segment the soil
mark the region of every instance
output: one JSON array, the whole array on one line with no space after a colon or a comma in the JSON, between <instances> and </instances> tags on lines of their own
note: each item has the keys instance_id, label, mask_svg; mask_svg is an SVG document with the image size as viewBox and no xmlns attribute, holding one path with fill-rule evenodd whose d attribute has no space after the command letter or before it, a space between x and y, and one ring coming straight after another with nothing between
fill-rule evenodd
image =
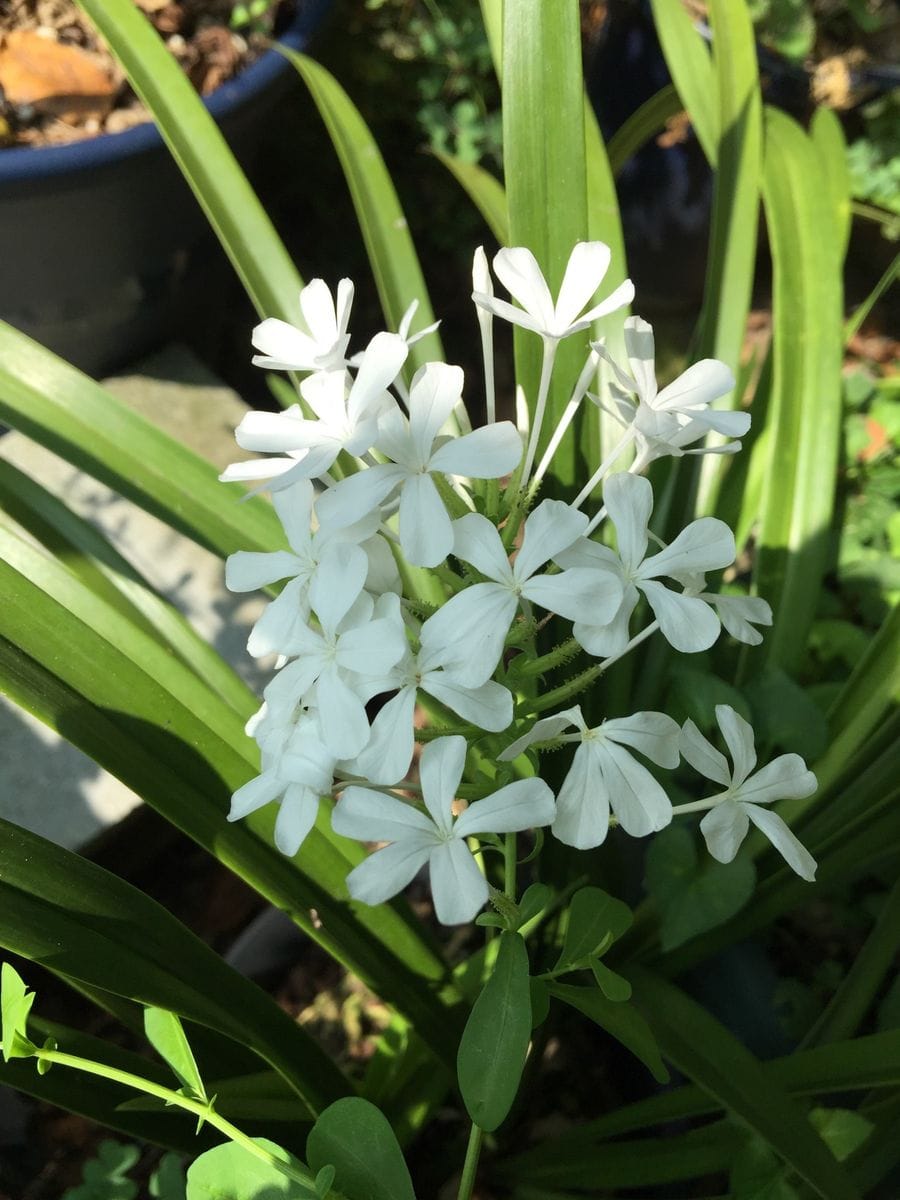
<instances>
[{"instance_id":1,"label":"soil","mask_svg":"<svg viewBox=\"0 0 900 1200\"><path fill-rule=\"evenodd\" d=\"M73 0L0 0L0 146L34 146L62 144L124 130L152 119L133 91L101 36ZM206 96L258 58L266 50L278 15L291 6L271 0L262 15L248 16L249 4L239 5L232 0L135 0L199 93Z\"/></svg>"}]
</instances>

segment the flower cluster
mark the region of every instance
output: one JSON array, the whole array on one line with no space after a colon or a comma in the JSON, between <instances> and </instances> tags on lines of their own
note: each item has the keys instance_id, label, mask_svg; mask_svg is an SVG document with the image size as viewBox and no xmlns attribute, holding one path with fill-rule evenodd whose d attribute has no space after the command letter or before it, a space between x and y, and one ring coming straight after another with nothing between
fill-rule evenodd
<instances>
[{"instance_id":1,"label":"flower cluster","mask_svg":"<svg viewBox=\"0 0 900 1200\"><path fill-rule=\"evenodd\" d=\"M725 365L706 359L660 391L656 385L652 329L637 317L625 320L626 365L617 362L604 342L592 342L564 418L553 432L542 430L557 345L633 299L629 281L596 302L611 256L601 242L576 245L555 302L531 252L521 247L499 251L493 269L513 300L496 299L486 257L477 251L472 278L484 352L488 422L473 431L463 401L463 371L431 361L405 381L409 347L431 329L410 335L414 305L396 333L380 332L361 353L348 357L352 283L342 280L335 299L320 279L300 295L307 332L267 319L253 333L259 366L303 373L299 403L282 413L248 412L236 432L240 447L266 455L227 467L223 480L258 481L271 492L287 546L269 553L234 553L227 562L227 584L237 592L283 584L249 635L250 654L277 657L262 707L246 727L261 749L261 773L233 795L230 820L276 802L275 844L287 855L297 854L327 796L334 830L361 841L387 843L349 874L352 897L373 905L399 892L427 865L437 916L445 924L471 920L489 896L475 841L547 826L561 842L583 849L602 844L612 823L636 838L664 828L678 811L706 811L700 827L715 858L730 862L752 821L802 877L812 879L816 864L767 804L813 792L816 780L796 755L783 755L756 774L752 730L732 709L721 705L716 713L733 768L689 720L683 728L663 713L642 712L589 727L580 707L567 704L610 664L657 631L681 653L706 651L724 629L739 641L755 645L772 616L764 600L708 590L706 576L734 563L732 531L713 517L693 521L666 546L650 531L653 489L641 472L660 455L734 452L749 425L748 413L711 407L735 385ZM571 504L535 496L569 423L583 404L601 406L623 425L622 439ZM526 433L495 416L492 321L499 316L541 338L544 364ZM662 785L641 759L668 770L686 762L721 789L708 799L674 809ZM536 774L532 746L577 745L557 795ZM585 658L569 683L541 693L544 672L579 655ZM601 396L590 391L602 359L613 379ZM418 739L425 742L415 784L409 781ZM562 641L542 654L544 631L556 630ZM726 444L702 444L709 430L727 436Z\"/></svg>"}]
</instances>

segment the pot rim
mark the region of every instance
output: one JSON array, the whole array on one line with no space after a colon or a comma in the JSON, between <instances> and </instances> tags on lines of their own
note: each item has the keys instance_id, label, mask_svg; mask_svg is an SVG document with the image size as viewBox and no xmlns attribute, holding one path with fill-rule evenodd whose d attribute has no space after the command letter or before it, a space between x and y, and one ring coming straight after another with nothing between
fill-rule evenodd
<instances>
[{"instance_id":1,"label":"pot rim","mask_svg":"<svg viewBox=\"0 0 900 1200\"><path fill-rule=\"evenodd\" d=\"M93 169L139 154L161 149L165 143L155 123L151 120L123 131L104 134L59 146L28 146L0 149L0 182L39 179ZM216 121L220 123L290 69L290 62L275 49L268 49L249 67L201 100ZM296 51L304 49L333 0L298 0L297 8L289 26L277 40L277 44Z\"/></svg>"}]
</instances>

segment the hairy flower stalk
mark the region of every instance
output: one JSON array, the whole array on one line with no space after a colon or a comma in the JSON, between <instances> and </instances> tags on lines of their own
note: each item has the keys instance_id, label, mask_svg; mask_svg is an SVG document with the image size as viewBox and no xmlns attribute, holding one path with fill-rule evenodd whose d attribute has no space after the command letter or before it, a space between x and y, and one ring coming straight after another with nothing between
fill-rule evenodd
<instances>
[{"instance_id":1,"label":"hairy flower stalk","mask_svg":"<svg viewBox=\"0 0 900 1200\"><path fill-rule=\"evenodd\" d=\"M323 803L340 835L382 845L347 877L349 895L364 903L382 903L427 869L437 918L445 925L470 922L488 900L492 882L517 902L516 834L542 829L571 847L586 851L609 837L646 837L678 817L703 812L700 829L714 858L731 862L751 823L764 832L798 875L811 880L816 864L769 805L779 798L811 794L816 780L796 755L783 755L756 773L752 730L728 707L715 712L733 767L691 721L681 728L664 712L594 715L572 706L609 667L659 632L679 654L708 650L725 630L738 641L756 645L772 614L762 598L720 593L706 578L733 565L736 549L730 529L713 517L692 521L666 546L648 530L655 497L643 471L656 457L707 452L701 441L710 429L732 439L714 452L736 452L750 415L712 407L735 383L725 364L704 359L661 390L656 383L652 329L637 316L624 322L626 361L618 363L603 342L587 344L594 319L622 308L634 295L629 281L595 303L611 258L602 242L575 246L555 299L530 250L503 249L492 264L513 302L496 298L484 251L474 254L473 286L483 354L487 423L470 432L462 370L436 361L424 365L407 388L399 375L409 353L412 306L397 333L379 332L360 353L350 354L351 283L342 280L335 300L321 279L305 288L301 302L308 332L267 320L253 333L261 367L309 372L299 387L307 410L247 414L237 432L241 447L268 456L228 467L225 480L261 480L272 492L286 544L267 553L236 553L227 562L227 584L237 592L286 581L250 634L249 651L275 662L262 709L247 727L261 749L261 773L234 793L230 820L277 803L276 843L286 855L298 853ZM611 412L623 429L617 442L570 497L532 505L581 404ZM539 389L523 422L498 421L493 364L493 322L504 319L540 337L544 351ZM583 338L585 366L533 475L559 341ZM672 808L664 773L689 767L719 787L715 795ZM541 775L540 747L575 747L555 792ZM599 396L589 391L600 359L610 364L612 381ZM478 845L485 840L505 852L496 879ZM601 508L590 518L580 507L602 488ZM634 630L640 602L651 611ZM544 642L551 619L557 644Z\"/></svg>"}]
</instances>

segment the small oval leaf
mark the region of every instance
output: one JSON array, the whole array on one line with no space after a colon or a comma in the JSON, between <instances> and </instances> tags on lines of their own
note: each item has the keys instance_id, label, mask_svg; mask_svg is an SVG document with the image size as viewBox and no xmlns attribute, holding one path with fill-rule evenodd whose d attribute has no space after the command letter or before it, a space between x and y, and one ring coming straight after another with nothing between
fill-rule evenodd
<instances>
[{"instance_id":1,"label":"small oval leaf","mask_svg":"<svg viewBox=\"0 0 900 1200\"><path fill-rule=\"evenodd\" d=\"M554 970L558 971L562 966L583 962L605 942L604 950L627 931L633 920L632 912L624 903L597 887L585 887L576 892L571 901L563 946Z\"/></svg>"},{"instance_id":2,"label":"small oval leaf","mask_svg":"<svg viewBox=\"0 0 900 1200\"><path fill-rule=\"evenodd\" d=\"M360 1097L347 1097L332 1104L320 1115L307 1139L307 1157L311 1170L320 1173L328 1167L334 1167L334 1186L339 1192L358 1200L416 1200L412 1184L400 1146L388 1121L377 1107Z\"/></svg>"},{"instance_id":3,"label":"small oval leaf","mask_svg":"<svg viewBox=\"0 0 900 1200\"><path fill-rule=\"evenodd\" d=\"M293 1181L280 1171L236 1143L227 1143L203 1154L192 1164L187 1173L187 1200L286 1200L315 1200L314 1187ZM254 1139L255 1143L266 1150L276 1158L300 1170L305 1170L302 1164L279 1146L264 1139Z\"/></svg>"}]
</instances>

